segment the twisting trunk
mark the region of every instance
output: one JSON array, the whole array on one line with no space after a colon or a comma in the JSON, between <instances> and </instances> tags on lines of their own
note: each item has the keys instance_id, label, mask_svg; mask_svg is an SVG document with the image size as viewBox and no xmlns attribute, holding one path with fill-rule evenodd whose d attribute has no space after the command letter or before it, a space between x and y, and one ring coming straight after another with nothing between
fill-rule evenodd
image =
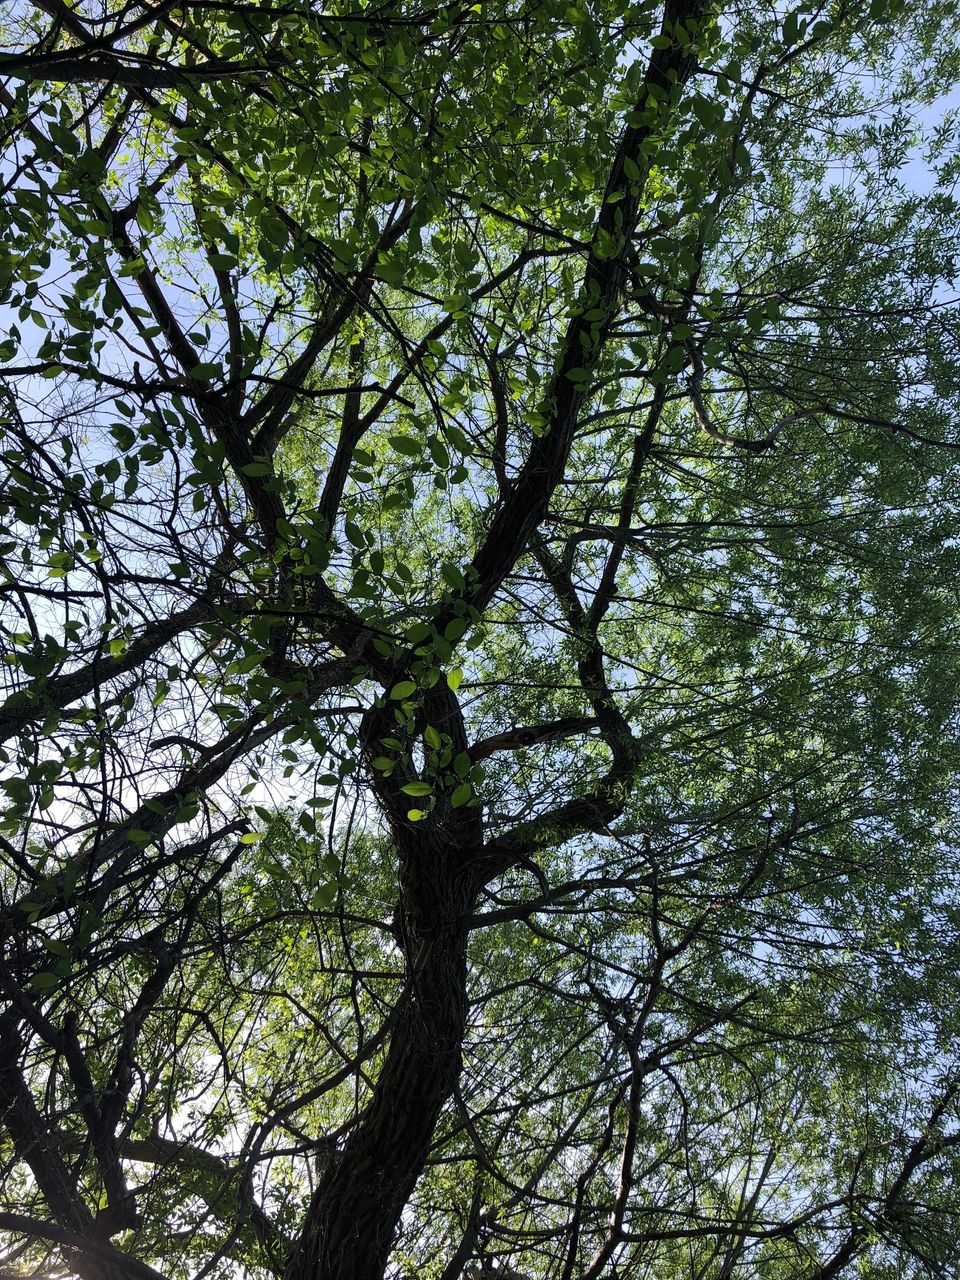
<instances>
[{"instance_id":1,"label":"twisting trunk","mask_svg":"<svg viewBox=\"0 0 960 1280\"><path fill-rule=\"evenodd\" d=\"M437 1120L460 1075L467 1010L466 977L467 919L475 904L480 879L460 866L453 850L435 843L436 830L407 834L400 849L401 908L399 916L407 959L407 980L403 1002L370 1105L341 1152L335 1158L314 1194L300 1241L286 1270L286 1280L381 1280L397 1225L426 1161Z\"/></svg>"}]
</instances>

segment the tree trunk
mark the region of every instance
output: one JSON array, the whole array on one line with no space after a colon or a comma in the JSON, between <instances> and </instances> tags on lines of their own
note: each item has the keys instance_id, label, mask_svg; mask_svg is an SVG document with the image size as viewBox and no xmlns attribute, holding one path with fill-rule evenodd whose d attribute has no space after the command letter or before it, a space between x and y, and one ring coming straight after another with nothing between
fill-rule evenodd
<instances>
[{"instance_id":1,"label":"tree trunk","mask_svg":"<svg viewBox=\"0 0 960 1280\"><path fill-rule=\"evenodd\" d=\"M381 1280L399 1219L424 1167L437 1120L460 1075L467 1010L466 980L467 920L475 904L479 885L477 877L458 866L450 848L434 848L426 830L417 834L418 847L400 850L401 909L398 914L407 958L407 979L403 1001L370 1105L340 1153L335 1157L314 1194L299 1243L285 1271L285 1280Z\"/></svg>"}]
</instances>

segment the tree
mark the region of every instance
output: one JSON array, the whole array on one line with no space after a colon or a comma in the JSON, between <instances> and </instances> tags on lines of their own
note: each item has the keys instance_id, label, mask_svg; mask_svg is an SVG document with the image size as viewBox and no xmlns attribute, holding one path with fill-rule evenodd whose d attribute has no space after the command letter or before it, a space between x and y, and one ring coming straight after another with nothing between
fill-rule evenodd
<instances>
[{"instance_id":1,"label":"tree","mask_svg":"<svg viewBox=\"0 0 960 1280\"><path fill-rule=\"evenodd\" d=\"M477 4L36 3L3 13L5 296L0 571L4 644L0 1101L5 1274L109 1280L220 1275L319 1280L517 1276L560 1280L957 1275L960 1070L956 730L960 684L956 123L936 107L960 75L951 7L887 1L713 6L701 0L483 0Z\"/></svg>"}]
</instances>

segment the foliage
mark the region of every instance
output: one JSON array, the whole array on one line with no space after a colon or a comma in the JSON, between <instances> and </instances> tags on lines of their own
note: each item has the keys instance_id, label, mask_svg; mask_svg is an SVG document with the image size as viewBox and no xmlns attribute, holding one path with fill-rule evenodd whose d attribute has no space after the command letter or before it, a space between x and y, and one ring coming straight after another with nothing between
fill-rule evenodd
<instances>
[{"instance_id":1,"label":"foliage","mask_svg":"<svg viewBox=\"0 0 960 1280\"><path fill-rule=\"evenodd\" d=\"M380 1276L813 1280L957 1275L960 1084L957 724L960 682L956 121L940 105L960 76L956 20L948 6L888 0L710 5L700 0L482 0L478 4L14 3L0 10L3 159L0 608L3 633L0 1034L0 1215L7 1275L378 1280Z\"/></svg>"}]
</instances>

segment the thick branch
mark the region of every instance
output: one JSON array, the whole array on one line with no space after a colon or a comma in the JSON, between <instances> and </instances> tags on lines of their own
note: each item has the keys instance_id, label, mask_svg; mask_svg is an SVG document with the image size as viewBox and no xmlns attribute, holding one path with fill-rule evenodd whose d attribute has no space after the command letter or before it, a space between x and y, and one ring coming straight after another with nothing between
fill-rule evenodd
<instances>
[{"instance_id":1,"label":"thick branch","mask_svg":"<svg viewBox=\"0 0 960 1280\"><path fill-rule=\"evenodd\" d=\"M689 40L690 27L699 21L704 5L703 0L666 0L661 33L670 38L670 44L651 53L638 106L644 122L626 127L615 155L605 193L626 192L622 199L610 203L605 197L596 224L593 247L588 258L576 315L568 326L545 401L549 408L548 426L535 440L527 459L513 483L509 496L495 515L471 563L468 574L470 606L484 610L544 520L552 496L563 475L583 405L587 402L589 375L599 359L617 312L633 234L641 213L640 193L652 161L645 145L663 125L663 117L647 103L653 88L658 98L676 96L695 68L695 44ZM640 176L631 182L624 169L629 160ZM683 43L676 33L685 27Z\"/></svg>"}]
</instances>

